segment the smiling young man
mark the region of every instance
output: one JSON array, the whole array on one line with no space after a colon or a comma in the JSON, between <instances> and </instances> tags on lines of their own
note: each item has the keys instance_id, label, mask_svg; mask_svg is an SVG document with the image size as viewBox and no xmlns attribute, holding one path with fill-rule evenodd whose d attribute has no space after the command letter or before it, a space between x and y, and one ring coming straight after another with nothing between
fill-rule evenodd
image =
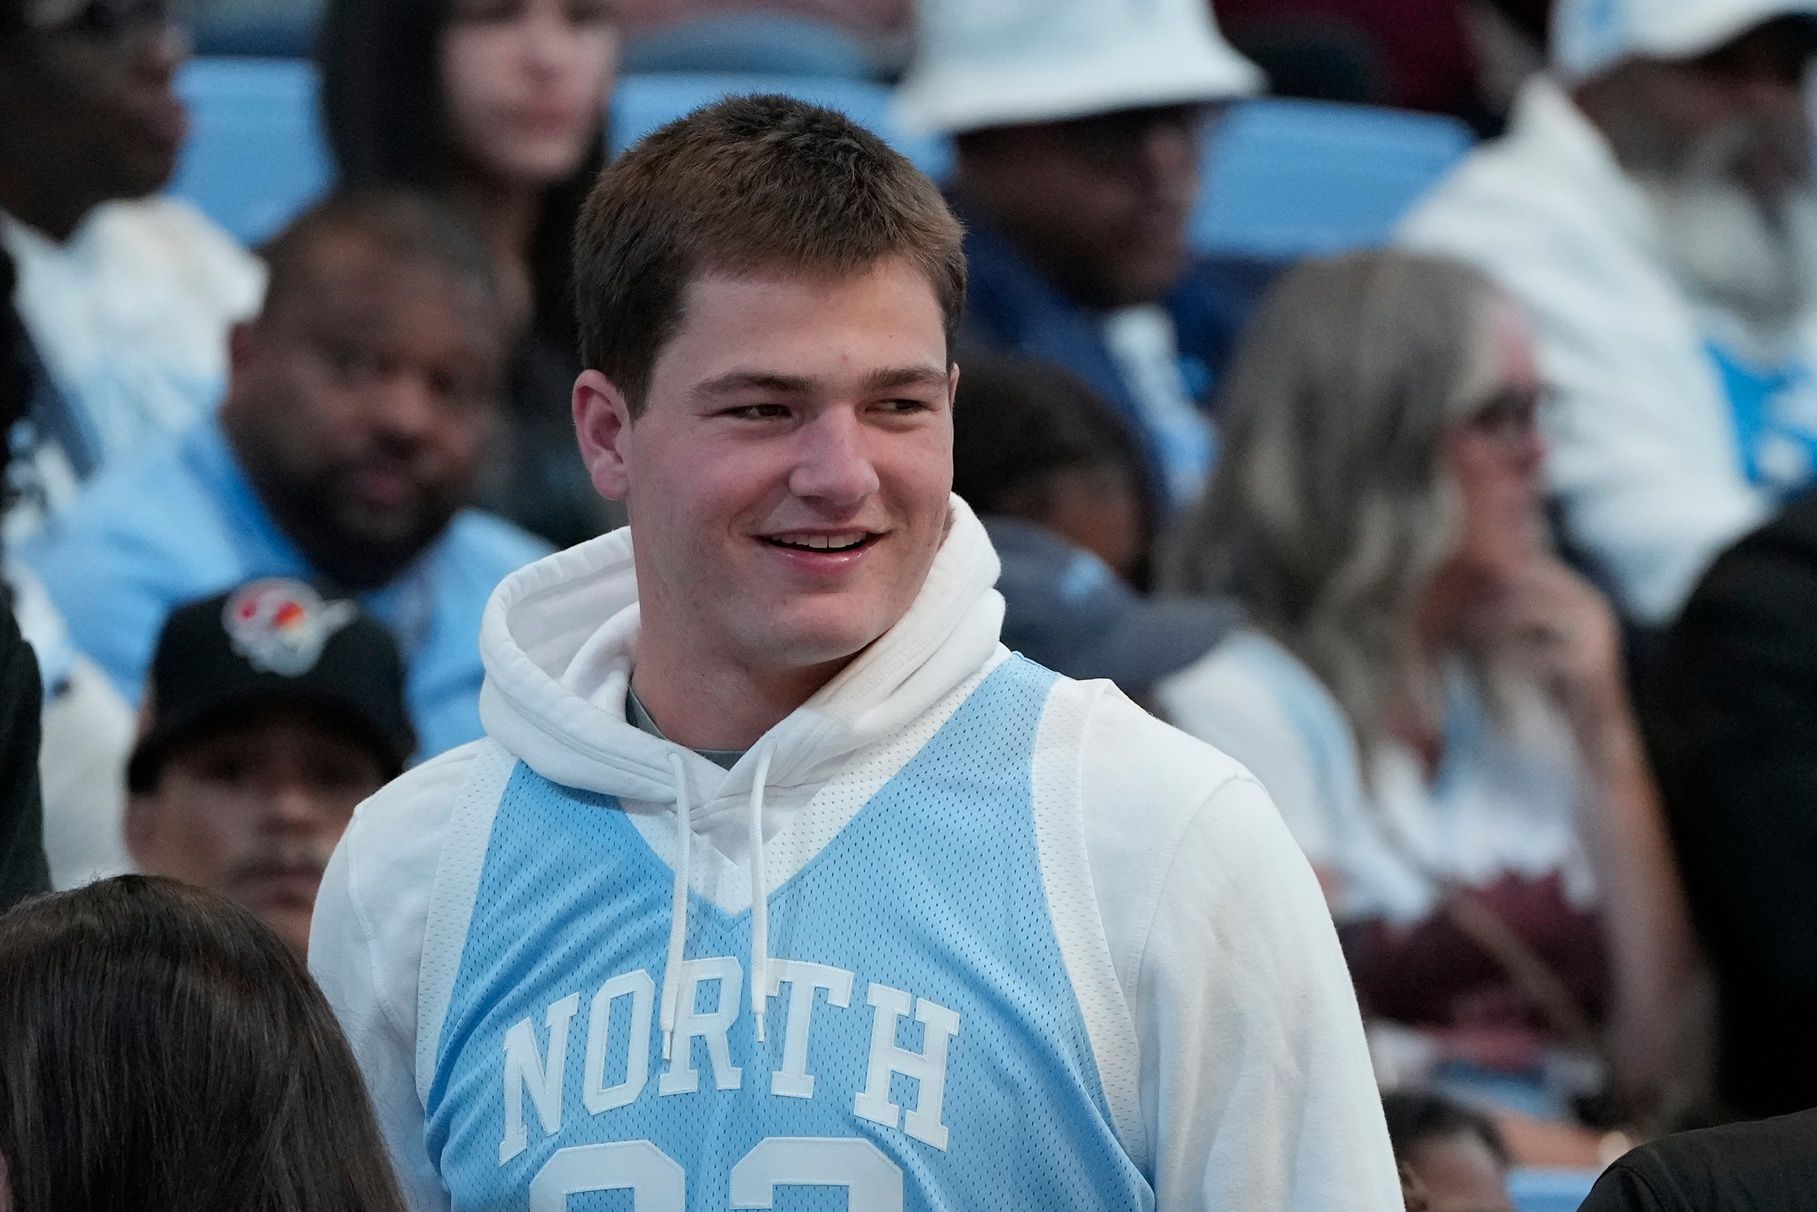
<instances>
[{"instance_id":1,"label":"smiling young man","mask_svg":"<svg viewBox=\"0 0 1817 1212\"><path fill-rule=\"evenodd\" d=\"M1399 1194L1354 1000L1316 884L1259 786L1229 760L1148 718L1104 683L1072 683L1002 650L996 559L975 517L950 491L955 330L966 278L958 228L930 181L840 115L781 98L735 98L657 131L601 176L582 223L576 267L587 366L572 394L581 452L601 493L626 500L631 527L540 561L500 585L482 630L486 740L421 767L361 807L324 879L311 963L353 1040L414 1207L566 1209L585 1193L628 1192L637 1212L724 1208L983 1209L1397 1208Z\"/></svg>"}]
</instances>

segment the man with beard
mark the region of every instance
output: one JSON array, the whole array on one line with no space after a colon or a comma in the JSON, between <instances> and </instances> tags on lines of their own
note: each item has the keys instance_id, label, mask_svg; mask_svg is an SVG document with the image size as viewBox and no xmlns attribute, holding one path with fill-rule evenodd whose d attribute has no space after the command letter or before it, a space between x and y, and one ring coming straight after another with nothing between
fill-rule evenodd
<instances>
[{"instance_id":1,"label":"man with beard","mask_svg":"<svg viewBox=\"0 0 1817 1212\"><path fill-rule=\"evenodd\" d=\"M173 175L188 123L173 82L187 54L187 5L174 0L5 0L0 3L0 240L18 265L17 306L32 344L26 429L13 442L21 451L8 473L22 494L7 516L9 531L21 536L69 503L79 486L103 468L204 415L220 396L227 329L256 311L264 280L259 261L192 206L157 194Z\"/></svg>"},{"instance_id":2,"label":"man with beard","mask_svg":"<svg viewBox=\"0 0 1817 1212\"><path fill-rule=\"evenodd\" d=\"M400 772L414 745L403 702L403 673L395 642L349 601L326 602L307 584L282 578L257 581L174 611L160 636L138 742L129 761L126 839L138 870L183 880L236 899L302 954L322 872L356 805Z\"/></svg>"},{"instance_id":3,"label":"man with beard","mask_svg":"<svg viewBox=\"0 0 1817 1212\"><path fill-rule=\"evenodd\" d=\"M1551 72L1526 86L1507 136L1478 150L1406 223L1401 238L1410 245L1458 254L1486 269L1524 304L1540 328L1542 369L1557 392L1547 464L1569 542L1608 586L1631 621L1653 627L1671 620L1708 560L1817 472L1817 183L1804 85L1815 36L1813 0L1562 0L1555 13Z\"/></svg>"},{"instance_id":4,"label":"man with beard","mask_svg":"<svg viewBox=\"0 0 1817 1212\"><path fill-rule=\"evenodd\" d=\"M521 316L480 237L427 201L393 192L361 192L327 201L298 219L267 251L272 284L261 316L232 334L229 389L220 414L99 479L79 502L22 553L67 619L73 640L110 674L129 701L138 701L159 625L173 606L261 576L296 576L331 596L353 596L397 638L406 662L410 711L425 756L477 737L481 666L474 645L486 597L502 577L547 549L501 520L463 509L496 419L502 376Z\"/></svg>"}]
</instances>

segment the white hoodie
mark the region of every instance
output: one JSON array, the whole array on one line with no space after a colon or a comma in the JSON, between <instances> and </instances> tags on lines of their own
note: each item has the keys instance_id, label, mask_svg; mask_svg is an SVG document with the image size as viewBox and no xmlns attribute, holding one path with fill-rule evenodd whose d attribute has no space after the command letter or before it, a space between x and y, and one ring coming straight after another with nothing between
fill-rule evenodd
<instances>
[{"instance_id":1,"label":"white hoodie","mask_svg":"<svg viewBox=\"0 0 1817 1212\"><path fill-rule=\"evenodd\" d=\"M409 772L359 809L321 885L309 962L350 1037L413 1209L452 1206L425 1144L425 1097L502 785L518 761L549 782L613 797L662 864L685 870L693 891L730 913L753 908L752 886L774 892L823 851L1002 661L996 557L972 513L955 497L952 527L920 595L899 623L728 770L626 723L624 705L639 620L629 532L622 530L534 563L498 587L480 637L488 677L480 709L489 737ZM1149 717L1107 684L1058 680L1042 708L1031 773L1042 877L1055 933L1084 1021L1118 1142L1164 1209L1398 1209L1400 1194L1353 993L1318 886L1259 784L1226 757Z\"/></svg>"}]
</instances>

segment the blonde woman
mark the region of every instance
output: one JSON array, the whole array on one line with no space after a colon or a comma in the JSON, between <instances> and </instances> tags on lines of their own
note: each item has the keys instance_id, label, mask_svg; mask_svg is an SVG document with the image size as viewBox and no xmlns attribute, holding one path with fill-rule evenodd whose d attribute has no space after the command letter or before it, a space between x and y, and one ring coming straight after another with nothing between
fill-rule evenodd
<instances>
[{"instance_id":1,"label":"blonde woman","mask_svg":"<svg viewBox=\"0 0 1817 1212\"><path fill-rule=\"evenodd\" d=\"M1544 392L1529 331L1515 307L1469 268L1406 253L1366 253L1304 266L1285 276L1262 310L1226 384L1223 462L1206 496L1178 534L1167 574L1173 588L1236 599L1249 625L1160 688L1156 700L1172 721L1244 761L1270 790L1325 885L1365 1007L1379 1021L1415 1028L1422 1058L1537 1073L1570 1051L1613 1057L1624 1089L1655 1094L1701 1082L1685 1048L1698 969L1664 827L1624 687L1617 627L1603 598L1547 549L1539 420Z\"/></svg>"}]
</instances>

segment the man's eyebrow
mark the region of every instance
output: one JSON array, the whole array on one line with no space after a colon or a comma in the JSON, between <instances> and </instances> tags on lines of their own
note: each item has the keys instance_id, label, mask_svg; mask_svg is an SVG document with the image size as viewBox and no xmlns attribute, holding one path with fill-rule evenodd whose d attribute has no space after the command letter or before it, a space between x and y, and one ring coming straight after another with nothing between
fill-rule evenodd
<instances>
[{"instance_id":1,"label":"man's eyebrow","mask_svg":"<svg viewBox=\"0 0 1817 1212\"><path fill-rule=\"evenodd\" d=\"M820 385L812 378L765 371L734 370L704 381L691 388L687 394L696 401L707 401L747 392L760 392L799 397L817 394ZM879 369L867 376L862 386L863 392L872 393L911 387L934 386L944 387L949 380L948 371L931 366L906 366Z\"/></svg>"},{"instance_id":2,"label":"man's eyebrow","mask_svg":"<svg viewBox=\"0 0 1817 1212\"><path fill-rule=\"evenodd\" d=\"M946 369L923 365L881 369L869 375L865 381L864 388L867 392L878 392L911 387L936 386L944 388L951 379Z\"/></svg>"},{"instance_id":3,"label":"man's eyebrow","mask_svg":"<svg viewBox=\"0 0 1817 1212\"><path fill-rule=\"evenodd\" d=\"M813 380L803 376L795 376L771 372L734 370L704 381L689 389L688 395L697 401L708 400L744 392L763 392L798 396L810 394L814 387Z\"/></svg>"}]
</instances>

